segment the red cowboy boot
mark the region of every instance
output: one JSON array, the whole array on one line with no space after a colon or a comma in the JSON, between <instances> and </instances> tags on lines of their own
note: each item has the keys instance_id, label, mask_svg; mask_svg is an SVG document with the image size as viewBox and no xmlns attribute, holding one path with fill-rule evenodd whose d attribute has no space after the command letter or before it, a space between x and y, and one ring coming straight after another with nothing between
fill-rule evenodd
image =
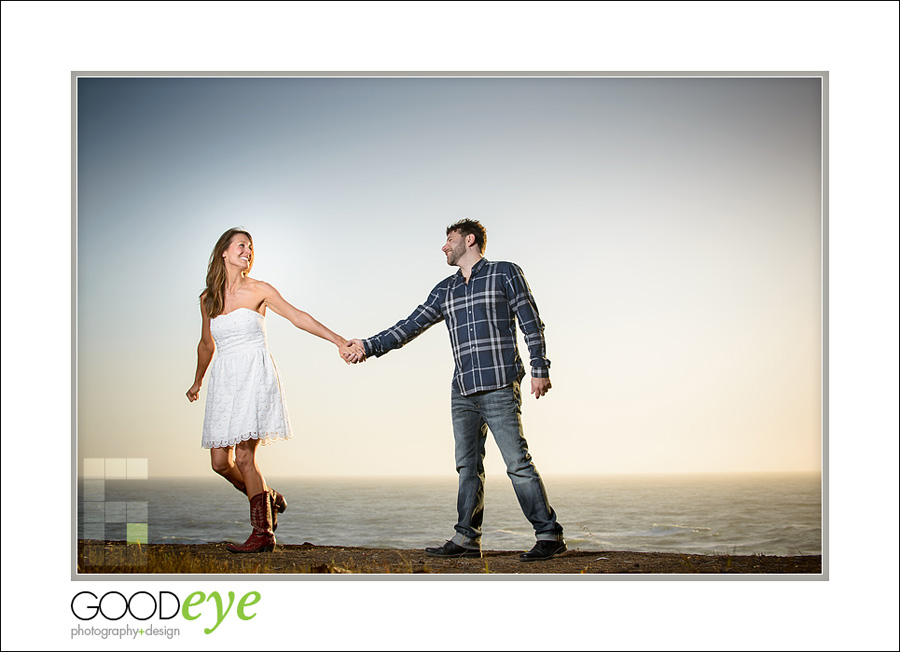
<instances>
[{"instance_id":1,"label":"red cowboy boot","mask_svg":"<svg viewBox=\"0 0 900 652\"><path fill-rule=\"evenodd\" d=\"M283 513L286 509L286 501L283 495L271 488L268 488L268 493L273 521L273 531L277 529L278 521L277 513Z\"/></svg>"},{"instance_id":2,"label":"red cowboy boot","mask_svg":"<svg viewBox=\"0 0 900 652\"><path fill-rule=\"evenodd\" d=\"M278 524L277 513L283 513L286 509L286 501L283 495L269 487L268 491L272 513L273 523L272 527L273 531L277 530ZM240 491L246 496L246 488L236 488Z\"/></svg>"},{"instance_id":3,"label":"red cowboy boot","mask_svg":"<svg viewBox=\"0 0 900 652\"><path fill-rule=\"evenodd\" d=\"M244 553L269 552L274 550L276 541L272 526L272 511L268 492L261 492L250 498L250 519L253 531L245 543L241 545L232 544L226 547L231 553Z\"/></svg>"}]
</instances>

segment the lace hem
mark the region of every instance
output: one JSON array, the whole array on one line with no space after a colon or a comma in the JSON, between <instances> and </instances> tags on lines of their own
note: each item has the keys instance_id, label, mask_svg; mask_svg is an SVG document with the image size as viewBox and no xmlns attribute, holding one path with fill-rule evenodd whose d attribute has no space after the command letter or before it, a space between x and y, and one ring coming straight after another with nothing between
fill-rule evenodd
<instances>
[{"instance_id":1,"label":"lace hem","mask_svg":"<svg viewBox=\"0 0 900 652\"><path fill-rule=\"evenodd\" d=\"M274 432L266 432L261 434L257 432L252 432L241 435L233 436L229 438L218 440L203 441L201 445L204 449L232 447L243 441L247 441L251 439L256 439L260 440L260 445L264 446L276 441L292 439L292 433Z\"/></svg>"}]
</instances>

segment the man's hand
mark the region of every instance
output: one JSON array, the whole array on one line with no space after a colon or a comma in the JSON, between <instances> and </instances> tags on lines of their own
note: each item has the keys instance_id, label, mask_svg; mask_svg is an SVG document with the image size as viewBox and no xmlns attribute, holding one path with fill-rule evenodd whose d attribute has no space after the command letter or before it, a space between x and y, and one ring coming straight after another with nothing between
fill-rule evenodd
<instances>
[{"instance_id":1,"label":"man's hand","mask_svg":"<svg viewBox=\"0 0 900 652\"><path fill-rule=\"evenodd\" d=\"M354 339L346 342L339 350L340 355L347 364L355 364L366 361L365 349L362 341L358 339Z\"/></svg>"},{"instance_id":2,"label":"man's hand","mask_svg":"<svg viewBox=\"0 0 900 652\"><path fill-rule=\"evenodd\" d=\"M531 393L534 394L536 399L538 399L546 394L550 390L552 386L549 378L538 378L532 377L531 382Z\"/></svg>"}]
</instances>

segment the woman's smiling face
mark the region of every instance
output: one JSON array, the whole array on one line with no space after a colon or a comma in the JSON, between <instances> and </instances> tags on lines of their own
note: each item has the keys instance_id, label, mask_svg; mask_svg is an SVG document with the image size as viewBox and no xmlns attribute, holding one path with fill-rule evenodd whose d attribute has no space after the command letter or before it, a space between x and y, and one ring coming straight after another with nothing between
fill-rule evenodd
<instances>
[{"instance_id":1,"label":"woman's smiling face","mask_svg":"<svg viewBox=\"0 0 900 652\"><path fill-rule=\"evenodd\" d=\"M228 264L235 266L248 273L253 263L253 247L252 242L246 235L238 233L234 236L231 241L223 256Z\"/></svg>"}]
</instances>

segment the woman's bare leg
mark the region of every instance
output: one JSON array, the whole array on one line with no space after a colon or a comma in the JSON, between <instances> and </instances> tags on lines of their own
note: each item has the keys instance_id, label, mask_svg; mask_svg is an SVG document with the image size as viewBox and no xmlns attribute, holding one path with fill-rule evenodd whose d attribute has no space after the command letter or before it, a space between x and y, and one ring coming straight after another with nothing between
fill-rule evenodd
<instances>
[{"instance_id":1,"label":"woman's bare leg","mask_svg":"<svg viewBox=\"0 0 900 652\"><path fill-rule=\"evenodd\" d=\"M234 451L233 447L227 447L223 448L211 448L211 464L214 471L226 479L236 488L240 491L245 492L246 488L244 478L240 470L235 463Z\"/></svg>"},{"instance_id":2,"label":"woman's bare leg","mask_svg":"<svg viewBox=\"0 0 900 652\"><path fill-rule=\"evenodd\" d=\"M269 491L257 463L256 456L256 451L260 441L256 439L251 439L239 443L235 448L235 463L245 484L247 498L251 498L259 493Z\"/></svg>"}]
</instances>

